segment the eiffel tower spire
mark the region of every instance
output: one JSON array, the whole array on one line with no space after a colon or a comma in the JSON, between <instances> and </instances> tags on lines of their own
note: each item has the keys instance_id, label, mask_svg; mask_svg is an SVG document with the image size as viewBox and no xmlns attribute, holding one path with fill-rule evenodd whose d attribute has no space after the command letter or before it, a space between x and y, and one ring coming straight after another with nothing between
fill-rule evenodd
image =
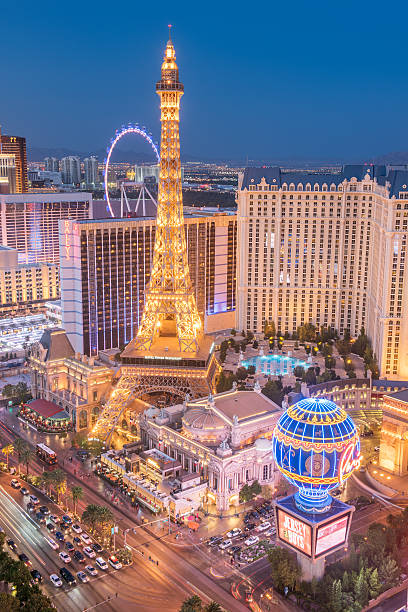
<instances>
[{"instance_id":1,"label":"eiffel tower spire","mask_svg":"<svg viewBox=\"0 0 408 612\"><path fill-rule=\"evenodd\" d=\"M133 350L150 350L156 338L163 335L177 338L180 352L194 352L198 350L199 339L202 334L202 323L197 308L189 272L184 225L182 194L179 133L179 116L180 100L185 88L180 81L173 42L169 38L164 55L161 72L161 78L155 87L161 102L161 153L156 230L153 260L150 282L146 292L145 305L137 335L133 342Z\"/></svg>"}]
</instances>

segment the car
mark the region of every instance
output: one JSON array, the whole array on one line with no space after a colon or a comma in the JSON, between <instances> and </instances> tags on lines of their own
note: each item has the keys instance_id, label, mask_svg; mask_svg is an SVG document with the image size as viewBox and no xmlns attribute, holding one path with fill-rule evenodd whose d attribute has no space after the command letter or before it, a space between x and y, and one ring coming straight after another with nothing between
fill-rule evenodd
<instances>
[{"instance_id":1,"label":"car","mask_svg":"<svg viewBox=\"0 0 408 612\"><path fill-rule=\"evenodd\" d=\"M85 572L83 571L78 571L76 575L80 582L84 583L89 582L89 578Z\"/></svg>"},{"instance_id":2,"label":"car","mask_svg":"<svg viewBox=\"0 0 408 612\"><path fill-rule=\"evenodd\" d=\"M62 586L62 582L60 578L59 578L57 574L52 574L49 576L52 584L57 588Z\"/></svg>"},{"instance_id":3,"label":"car","mask_svg":"<svg viewBox=\"0 0 408 612\"><path fill-rule=\"evenodd\" d=\"M54 532L55 530L55 525L53 523L49 522L46 523L46 527L50 532Z\"/></svg>"},{"instance_id":4,"label":"car","mask_svg":"<svg viewBox=\"0 0 408 612\"><path fill-rule=\"evenodd\" d=\"M218 548L221 550L225 550L226 549L232 545L232 541L231 539L227 539L219 544Z\"/></svg>"},{"instance_id":5,"label":"car","mask_svg":"<svg viewBox=\"0 0 408 612\"><path fill-rule=\"evenodd\" d=\"M35 583L41 583L43 579L41 573L36 569L34 569L30 571L32 578L33 579Z\"/></svg>"},{"instance_id":6,"label":"car","mask_svg":"<svg viewBox=\"0 0 408 612\"><path fill-rule=\"evenodd\" d=\"M17 551L17 547L13 539L7 539L7 544L11 550L13 550L15 552Z\"/></svg>"},{"instance_id":7,"label":"car","mask_svg":"<svg viewBox=\"0 0 408 612\"><path fill-rule=\"evenodd\" d=\"M29 491L26 487L22 487L21 486L20 491L23 495L24 496L25 496L29 495Z\"/></svg>"},{"instance_id":8,"label":"car","mask_svg":"<svg viewBox=\"0 0 408 612\"><path fill-rule=\"evenodd\" d=\"M259 515L257 511L255 509L253 512L252 510L251 516L255 519L259 519Z\"/></svg>"},{"instance_id":9,"label":"car","mask_svg":"<svg viewBox=\"0 0 408 612\"><path fill-rule=\"evenodd\" d=\"M82 528L77 524L73 524L72 526L72 530L76 533L78 534L82 533Z\"/></svg>"},{"instance_id":10,"label":"car","mask_svg":"<svg viewBox=\"0 0 408 612\"><path fill-rule=\"evenodd\" d=\"M74 545L69 541L65 541L65 547L67 550L67 551L71 553L72 552L75 550Z\"/></svg>"},{"instance_id":11,"label":"car","mask_svg":"<svg viewBox=\"0 0 408 612\"><path fill-rule=\"evenodd\" d=\"M119 560L115 555L111 555L108 559L109 563L114 569L118 570L122 568L123 567L121 562Z\"/></svg>"},{"instance_id":12,"label":"car","mask_svg":"<svg viewBox=\"0 0 408 612\"><path fill-rule=\"evenodd\" d=\"M76 584L76 581L73 575L66 567L62 567L60 570L60 574L61 576L69 585Z\"/></svg>"},{"instance_id":13,"label":"car","mask_svg":"<svg viewBox=\"0 0 408 612\"><path fill-rule=\"evenodd\" d=\"M56 531L55 534L56 539L61 542L63 542L65 541L65 537L63 533L60 531Z\"/></svg>"},{"instance_id":14,"label":"car","mask_svg":"<svg viewBox=\"0 0 408 612\"><path fill-rule=\"evenodd\" d=\"M75 545L79 546L83 546L83 543L78 536L74 536L76 537L73 537L73 541Z\"/></svg>"},{"instance_id":15,"label":"car","mask_svg":"<svg viewBox=\"0 0 408 612\"><path fill-rule=\"evenodd\" d=\"M20 489L21 485L21 483L16 479L12 479L10 483L12 487L16 489Z\"/></svg>"},{"instance_id":16,"label":"car","mask_svg":"<svg viewBox=\"0 0 408 612\"><path fill-rule=\"evenodd\" d=\"M236 537L242 533L242 530L239 528L235 528L233 529L227 533L227 537L230 538Z\"/></svg>"},{"instance_id":17,"label":"car","mask_svg":"<svg viewBox=\"0 0 408 612\"><path fill-rule=\"evenodd\" d=\"M227 551L231 556L237 554L241 551L241 547L236 545L231 547Z\"/></svg>"},{"instance_id":18,"label":"car","mask_svg":"<svg viewBox=\"0 0 408 612\"><path fill-rule=\"evenodd\" d=\"M22 553L18 555L18 556L21 562L23 562L27 567L31 566L31 562L25 553Z\"/></svg>"},{"instance_id":19,"label":"car","mask_svg":"<svg viewBox=\"0 0 408 612\"><path fill-rule=\"evenodd\" d=\"M40 502L40 500L34 495L32 494L28 497L30 498L30 502L35 506L39 504Z\"/></svg>"},{"instance_id":20,"label":"car","mask_svg":"<svg viewBox=\"0 0 408 612\"><path fill-rule=\"evenodd\" d=\"M43 515L48 516L50 513L49 508L47 506L43 505L39 507L39 510Z\"/></svg>"},{"instance_id":21,"label":"car","mask_svg":"<svg viewBox=\"0 0 408 612\"><path fill-rule=\"evenodd\" d=\"M246 541L245 539L245 544L246 546L250 546L259 542L259 537L254 535L252 536L250 536Z\"/></svg>"},{"instance_id":22,"label":"car","mask_svg":"<svg viewBox=\"0 0 408 612\"><path fill-rule=\"evenodd\" d=\"M42 524L45 524L46 520L44 515L40 512L36 512L35 517L38 522Z\"/></svg>"},{"instance_id":23,"label":"car","mask_svg":"<svg viewBox=\"0 0 408 612\"><path fill-rule=\"evenodd\" d=\"M58 525L60 523L60 519L57 515L51 514L49 516L49 520L53 522L54 524Z\"/></svg>"},{"instance_id":24,"label":"car","mask_svg":"<svg viewBox=\"0 0 408 612\"><path fill-rule=\"evenodd\" d=\"M85 565L85 570L92 576L96 576L98 573L98 571L91 565L87 565L86 567Z\"/></svg>"},{"instance_id":25,"label":"car","mask_svg":"<svg viewBox=\"0 0 408 612\"><path fill-rule=\"evenodd\" d=\"M275 535L276 533L276 529L277 528L273 527L272 528L265 532L264 534L266 537L270 537Z\"/></svg>"},{"instance_id":26,"label":"car","mask_svg":"<svg viewBox=\"0 0 408 612\"><path fill-rule=\"evenodd\" d=\"M266 521L261 524L257 526L256 531L261 532L263 532L271 528L271 523L268 521Z\"/></svg>"},{"instance_id":27,"label":"car","mask_svg":"<svg viewBox=\"0 0 408 612\"><path fill-rule=\"evenodd\" d=\"M102 552L103 548L99 543L93 543L91 546L92 549L97 553L98 553Z\"/></svg>"},{"instance_id":28,"label":"car","mask_svg":"<svg viewBox=\"0 0 408 612\"><path fill-rule=\"evenodd\" d=\"M104 570L108 570L108 565L104 559L102 558L104 557L97 557L95 561L96 564L100 569Z\"/></svg>"},{"instance_id":29,"label":"car","mask_svg":"<svg viewBox=\"0 0 408 612\"><path fill-rule=\"evenodd\" d=\"M61 518L61 524L62 522L65 523L67 525L71 526L73 522L70 516L68 515L63 515Z\"/></svg>"},{"instance_id":30,"label":"car","mask_svg":"<svg viewBox=\"0 0 408 612\"><path fill-rule=\"evenodd\" d=\"M85 562L85 558L83 554L79 551L75 550L74 554L73 552L73 557L75 560L76 561L80 563L84 563Z\"/></svg>"},{"instance_id":31,"label":"car","mask_svg":"<svg viewBox=\"0 0 408 612\"><path fill-rule=\"evenodd\" d=\"M49 546L55 550L59 549L59 545L58 542L54 541L52 538L48 538L46 537L45 539Z\"/></svg>"},{"instance_id":32,"label":"car","mask_svg":"<svg viewBox=\"0 0 408 612\"><path fill-rule=\"evenodd\" d=\"M249 531L255 528L255 523L248 523L245 528L245 531Z\"/></svg>"},{"instance_id":33,"label":"car","mask_svg":"<svg viewBox=\"0 0 408 612\"><path fill-rule=\"evenodd\" d=\"M87 546L88 547L84 547L83 551L87 557L88 556L90 558L95 558L96 554L94 550L91 547Z\"/></svg>"},{"instance_id":34,"label":"car","mask_svg":"<svg viewBox=\"0 0 408 612\"><path fill-rule=\"evenodd\" d=\"M34 512L36 508L35 509L35 505L30 502L29 501L26 508L27 510L27 512L32 513Z\"/></svg>"},{"instance_id":35,"label":"car","mask_svg":"<svg viewBox=\"0 0 408 612\"><path fill-rule=\"evenodd\" d=\"M88 534L87 534L84 532L83 531L80 535L81 540L86 544L89 545L91 544L91 539Z\"/></svg>"},{"instance_id":36,"label":"car","mask_svg":"<svg viewBox=\"0 0 408 612\"><path fill-rule=\"evenodd\" d=\"M71 558L69 554L64 551L61 551L59 554L59 556L64 563L70 563L72 559Z\"/></svg>"},{"instance_id":37,"label":"car","mask_svg":"<svg viewBox=\"0 0 408 612\"><path fill-rule=\"evenodd\" d=\"M211 536L207 543L209 547L210 546L214 546L219 544L224 539L220 536Z\"/></svg>"}]
</instances>

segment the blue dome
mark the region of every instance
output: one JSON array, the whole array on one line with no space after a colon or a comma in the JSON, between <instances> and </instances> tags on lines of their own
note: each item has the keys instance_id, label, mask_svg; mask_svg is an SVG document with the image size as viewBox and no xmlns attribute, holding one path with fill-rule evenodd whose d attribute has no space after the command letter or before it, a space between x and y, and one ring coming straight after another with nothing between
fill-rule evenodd
<instances>
[{"instance_id":1,"label":"blue dome","mask_svg":"<svg viewBox=\"0 0 408 612\"><path fill-rule=\"evenodd\" d=\"M328 492L342 484L360 463L360 443L357 429L353 421L344 410L331 401L324 399L306 398L288 408L281 416L275 428L273 438L273 448L275 459L279 469L289 482L297 487L296 502L299 508L309 511L322 512L330 507L331 499Z\"/></svg>"}]
</instances>

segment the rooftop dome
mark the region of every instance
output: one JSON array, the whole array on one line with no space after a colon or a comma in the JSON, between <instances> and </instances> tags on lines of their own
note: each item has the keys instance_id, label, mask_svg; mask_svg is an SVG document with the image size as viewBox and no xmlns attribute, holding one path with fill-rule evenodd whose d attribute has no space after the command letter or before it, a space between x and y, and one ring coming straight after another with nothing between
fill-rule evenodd
<instances>
[{"instance_id":1,"label":"rooftop dome","mask_svg":"<svg viewBox=\"0 0 408 612\"><path fill-rule=\"evenodd\" d=\"M213 444L218 444L228 436L229 432L228 425L208 405L199 405L188 409L182 419L184 429L195 439L203 441L207 441Z\"/></svg>"}]
</instances>

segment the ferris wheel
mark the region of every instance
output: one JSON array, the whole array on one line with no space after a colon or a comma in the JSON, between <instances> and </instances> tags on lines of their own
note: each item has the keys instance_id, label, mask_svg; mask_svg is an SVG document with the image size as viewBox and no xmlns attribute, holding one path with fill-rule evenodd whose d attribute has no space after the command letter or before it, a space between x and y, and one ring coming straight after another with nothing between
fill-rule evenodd
<instances>
[{"instance_id":1,"label":"ferris wheel","mask_svg":"<svg viewBox=\"0 0 408 612\"><path fill-rule=\"evenodd\" d=\"M132 181L124 181L120 183L121 199L121 215L123 218L126 206L127 212L133 212L137 213L141 205L143 215L146 215L146 201L151 200L157 208L157 202L144 182ZM112 154L117 144L125 135L134 134L141 136L145 141L149 143L153 150L157 160L157 164L160 164L160 158L157 146L153 140L152 135L136 124L130 124L127 126L122 126L121 129L117 130L107 149L107 158L105 159L104 178L105 199L107 203L107 209L111 216L115 217L110 198L108 185L109 167ZM132 211L125 189L125 186L140 187L139 194L135 204L134 210Z\"/></svg>"}]
</instances>

